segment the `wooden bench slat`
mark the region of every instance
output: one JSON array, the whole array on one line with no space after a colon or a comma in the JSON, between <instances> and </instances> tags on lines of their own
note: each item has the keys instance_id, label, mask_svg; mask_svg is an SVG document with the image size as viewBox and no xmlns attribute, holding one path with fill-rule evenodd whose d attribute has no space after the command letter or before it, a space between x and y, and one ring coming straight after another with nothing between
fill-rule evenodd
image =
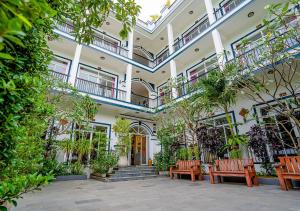
<instances>
[{"instance_id":1,"label":"wooden bench slat","mask_svg":"<svg viewBox=\"0 0 300 211\"><path fill-rule=\"evenodd\" d=\"M194 160L190 161L177 161L176 166L178 168L170 168L170 177L173 178L173 175L176 174L187 174L191 175L192 182L193 181L195 181L195 176L198 176L199 180L202 180L202 174L200 166L201 163L200 160Z\"/></svg>"},{"instance_id":2,"label":"wooden bench slat","mask_svg":"<svg viewBox=\"0 0 300 211\"><path fill-rule=\"evenodd\" d=\"M252 159L244 159L246 160L238 159L227 159L225 160L215 160L215 168L212 166L209 167L210 180L213 185L214 181L214 176L218 176L218 179L220 183L221 181L221 176L244 177L246 177L247 184L250 188L252 186L252 182L254 185L258 185L258 181L255 170L254 165L254 163Z\"/></svg>"},{"instance_id":3,"label":"wooden bench slat","mask_svg":"<svg viewBox=\"0 0 300 211\"><path fill-rule=\"evenodd\" d=\"M280 163L281 164L276 166L276 170L281 188L284 190L288 190L288 189L292 188L292 184L291 180L300 180L300 156L290 156L286 157L279 157Z\"/></svg>"}]
</instances>

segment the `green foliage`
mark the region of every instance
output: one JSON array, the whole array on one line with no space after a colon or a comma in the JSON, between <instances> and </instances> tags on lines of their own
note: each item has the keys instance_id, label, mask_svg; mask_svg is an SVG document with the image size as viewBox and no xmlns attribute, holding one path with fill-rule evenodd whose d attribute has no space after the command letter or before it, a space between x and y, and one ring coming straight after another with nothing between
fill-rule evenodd
<instances>
[{"instance_id":1,"label":"green foliage","mask_svg":"<svg viewBox=\"0 0 300 211\"><path fill-rule=\"evenodd\" d=\"M16 199L20 198L22 194L36 190L40 189L41 186L46 185L47 185L49 181L53 180L53 175L49 175L43 176L36 173L34 174L30 174L17 176L10 179L4 180L6 181L1 181L0 190L0 205L4 202L12 203L16 206L17 204Z\"/></svg>"},{"instance_id":2,"label":"green foliage","mask_svg":"<svg viewBox=\"0 0 300 211\"><path fill-rule=\"evenodd\" d=\"M196 100L198 105L205 108L206 112L211 112L215 109L220 109L224 111L226 115L226 119L230 127L231 135L234 135L233 126L229 114L229 108L235 103L236 99L236 91L232 85L232 72L237 70L236 64L226 64L223 71L217 70L210 72L207 77L202 79L198 82L197 87L202 91L198 95Z\"/></svg>"},{"instance_id":3,"label":"green foliage","mask_svg":"<svg viewBox=\"0 0 300 211\"><path fill-rule=\"evenodd\" d=\"M154 158L153 163L155 167L156 165L156 170L159 171L168 171L170 167L170 166L175 165L175 160L173 156L172 158L168 152L169 151L163 151L154 155Z\"/></svg>"},{"instance_id":4,"label":"green foliage","mask_svg":"<svg viewBox=\"0 0 300 211\"><path fill-rule=\"evenodd\" d=\"M74 144L74 149L75 151L78 155L78 162L81 162L84 155L86 155L90 153L91 149L91 145L90 140L84 139L81 139L77 140Z\"/></svg>"},{"instance_id":5,"label":"green foliage","mask_svg":"<svg viewBox=\"0 0 300 211\"><path fill-rule=\"evenodd\" d=\"M177 151L177 160L199 160L199 150L198 146L193 146L195 147L181 148L178 150Z\"/></svg>"},{"instance_id":6,"label":"green foliage","mask_svg":"<svg viewBox=\"0 0 300 211\"><path fill-rule=\"evenodd\" d=\"M127 119L118 118L113 126L113 130L116 134L118 138L118 151L120 156L127 156L128 153L131 147L131 137L132 137L130 133L130 121L126 120Z\"/></svg>"},{"instance_id":7,"label":"green foliage","mask_svg":"<svg viewBox=\"0 0 300 211\"><path fill-rule=\"evenodd\" d=\"M27 191L34 190L47 183L52 177L46 173L52 168L58 167L48 159L48 151L54 139L43 140L49 121L54 115L54 105L47 101L47 92L52 88L48 67L49 61L53 58L46 41L57 37L53 32L54 19L62 20L67 17L73 21L75 28L75 36L79 42L90 43L92 36L92 27L100 27L107 17L111 10L116 11L116 18L123 23L123 28L119 34L125 38L135 23L139 8L133 0L101 1L96 2L91 0L86 1L64 0L55 1L35 0L9 0L0 2L0 84L0 169L0 205L7 201L13 202ZM84 97L85 108L90 112L80 111L76 112L78 119L82 114L90 120L94 116L95 108L90 99ZM43 176L36 173L42 171Z\"/></svg>"},{"instance_id":8,"label":"green foliage","mask_svg":"<svg viewBox=\"0 0 300 211\"><path fill-rule=\"evenodd\" d=\"M104 174L108 172L109 167L106 157L104 156L105 157L98 158L92 162L92 168L94 173L97 173Z\"/></svg>"},{"instance_id":9,"label":"green foliage","mask_svg":"<svg viewBox=\"0 0 300 211\"><path fill-rule=\"evenodd\" d=\"M161 16L160 14L152 14L154 15L150 15L151 20L152 22L156 22Z\"/></svg>"},{"instance_id":10,"label":"green foliage","mask_svg":"<svg viewBox=\"0 0 300 211\"><path fill-rule=\"evenodd\" d=\"M247 145L248 137L244 135L236 135L232 137L231 137L227 140L227 144L225 144L223 149L224 151L227 150L229 151L229 155L231 159L237 159L242 158L242 152L240 148L242 146L243 146Z\"/></svg>"},{"instance_id":11,"label":"green foliage","mask_svg":"<svg viewBox=\"0 0 300 211\"><path fill-rule=\"evenodd\" d=\"M80 161L76 161L78 162L73 163L69 166L70 170L70 174L73 175L82 175L83 173L83 166Z\"/></svg>"},{"instance_id":12,"label":"green foliage","mask_svg":"<svg viewBox=\"0 0 300 211\"><path fill-rule=\"evenodd\" d=\"M106 158L108 167L111 168L115 167L116 166L118 162L118 158L116 154L111 152L107 154Z\"/></svg>"},{"instance_id":13,"label":"green foliage","mask_svg":"<svg viewBox=\"0 0 300 211\"><path fill-rule=\"evenodd\" d=\"M67 18L69 18L73 24L76 38L77 42L90 44L93 38L92 36L94 33L93 28L100 28L113 10L116 19L121 22L123 26L119 34L123 39L127 37L132 28L136 22L136 18L140 10L140 6L137 5L134 0L118 0L114 1L110 0L104 0L96 2L92 0L79 1L75 0L60 0L57 9L60 13L59 14L59 18L64 20Z\"/></svg>"}]
</instances>

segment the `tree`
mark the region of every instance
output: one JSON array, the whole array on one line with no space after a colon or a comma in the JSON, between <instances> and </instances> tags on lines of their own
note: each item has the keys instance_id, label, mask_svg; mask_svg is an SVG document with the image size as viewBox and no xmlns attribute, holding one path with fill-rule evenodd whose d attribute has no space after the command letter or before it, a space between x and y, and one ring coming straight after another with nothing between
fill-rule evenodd
<instances>
[{"instance_id":1,"label":"tree","mask_svg":"<svg viewBox=\"0 0 300 211\"><path fill-rule=\"evenodd\" d=\"M113 131L117 134L118 138L118 148L120 156L127 156L129 151L131 148L131 137L132 137L130 133L130 121L127 120L122 118L118 118L116 122L113 126Z\"/></svg>"},{"instance_id":2,"label":"tree","mask_svg":"<svg viewBox=\"0 0 300 211\"><path fill-rule=\"evenodd\" d=\"M234 65L230 64L226 64L223 71L219 69L213 71L208 73L207 77L203 77L196 86L197 89L200 90L198 94L196 94L195 100L198 107L206 108L205 109L209 114L216 109L220 109L225 112L226 118L231 131L231 135L234 136L233 124L230 117L229 112L230 107L235 103L236 99L236 91L231 85L232 81L230 80L229 75L235 67Z\"/></svg>"},{"instance_id":3,"label":"tree","mask_svg":"<svg viewBox=\"0 0 300 211\"><path fill-rule=\"evenodd\" d=\"M38 188L52 179L51 174L41 175L42 161L44 156L44 148L46 144L44 138L49 118L53 112L53 105L46 102L48 91L53 88L49 79L48 64L52 58L52 53L47 44L47 39L57 38L53 31L54 20L61 21L65 18L69 18L74 23L76 40L81 43L89 44L92 40L91 27L100 27L111 11L116 11L115 17L124 24L120 34L124 39L135 23L136 16L140 8L133 0L101 1L96 2L91 0L86 1L64 0L51 1L39 0L20 0L18 1L0 1L0 76L1 80L0 87L0 170L0 206L7 202L16 204L15 199L19 198L24 193Z\"/></svg>"},{"instance_id":4,"label":"tree","mask_svg":"<svg viewBox=\"0 0 300 211\"><path fill-rule=\"evenodd\" d=\"M300 132L300 126L299 111L300 106L299 93L300 89L299 78L299 59L295 56L299 54L300 35L299 27L298 1L290 0L289 2L270 5L266 7L268 14L267 19L263 21L264 29L263 31L264 35L250 51L245 49L249 49L250 40L245 39L242 44L241 50L234 62L239 68L233 73L232 82L235 86L236 90L258 104L262 104L266 105L265 110L266 113L275 113L283 118L276 122L292 142L284 142L287 147L295 149L299 154L300 146L300 137L297 137L292 133L295 128ZM266 124L274 126L275 122L269 122Z\"/></svg>"}]
</instances>

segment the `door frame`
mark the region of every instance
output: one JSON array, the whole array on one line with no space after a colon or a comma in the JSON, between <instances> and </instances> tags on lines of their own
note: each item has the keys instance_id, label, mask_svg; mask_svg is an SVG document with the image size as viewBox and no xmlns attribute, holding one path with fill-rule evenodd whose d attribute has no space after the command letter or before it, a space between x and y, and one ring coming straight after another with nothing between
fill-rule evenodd
<instances>
[{"instance_id":1,"label":"door frame","mask_svg":"<svg viewBox=\"0 0 300 211\"><path fill-rule=\"evenodd\" d=\"M140 165L147 165L147 163L149 159L149 144L150 136L148 135L133 133L132 140L133 142L133 138L136 136L138 136L145 137L146 139L146 163L142 163L142 156L140 156ZM130 148L128 156L129 157L128 161L129 159L129 165L135 165L131 163L132 148ZM132 142L131 143L132 145ZM141 152L142 154L142 151Z\"/></svg>"}]
</instances>

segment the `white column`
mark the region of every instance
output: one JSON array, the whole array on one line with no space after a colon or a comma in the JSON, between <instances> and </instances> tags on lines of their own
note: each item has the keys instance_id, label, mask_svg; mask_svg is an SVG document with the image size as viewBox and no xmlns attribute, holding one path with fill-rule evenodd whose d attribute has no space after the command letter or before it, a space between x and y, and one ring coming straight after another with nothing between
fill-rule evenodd
<instances>
[{"instance_id":1,"label":"white column","mask_svg":"<svg viewBox=\"0 0 300 211\"><path fill-rule=\"evenodd\" d=\"M219 31L216 29L215 28L212 32L212 36L215 48L216 53L218 58L218 62L221 70L223 70L225 64L224 49ZM209 21L210 24L213 24L215 21L216 23L216 18L214 14L214 9L211 0L205 0L205 4Z\"/></svg>"},{"instance_id":2,"label":"white column","mask_svg":"<svg viewBox=\"0 0 300 211\"><path fill-rule=\"evenodd\" d=\"M78 67L80 59L81 52L82 48L82 45L78 44L77 45L75 51L74 60L73 58L72 64L69 75L69 83L74 86L75 86L75 82L76 80Z\"/></svg>"},{"instance_id":3,"label":"white column","mask_svg":"<svg viewBox=\"0 0 300 211\"><path fill-rule=\"evenodd\" d=\"M129 102L131 101L131 88L132 72L132 64L128 64L126 70L126 101ZM128 58L131 59L133 58L133 32L129 32L128 37Z\"/></svg>"},{"instance_id":4,"label":"white column","mask_svg":"<svg viewBox=\"0 0 300 211\"><path fill-rule=\"evenodd\" d=\"M174 51L174 44L173 29L171 24L169 23L168 22L167 26L168 42L169 52L170 56ZM177 74L176 63L174 59L173 58L170 62L170 78L172 82L175 82L177 77ZM172 88L172 96L173 98L177 98L178 94L176 88Z\"/></svg>"}]
</instances>

